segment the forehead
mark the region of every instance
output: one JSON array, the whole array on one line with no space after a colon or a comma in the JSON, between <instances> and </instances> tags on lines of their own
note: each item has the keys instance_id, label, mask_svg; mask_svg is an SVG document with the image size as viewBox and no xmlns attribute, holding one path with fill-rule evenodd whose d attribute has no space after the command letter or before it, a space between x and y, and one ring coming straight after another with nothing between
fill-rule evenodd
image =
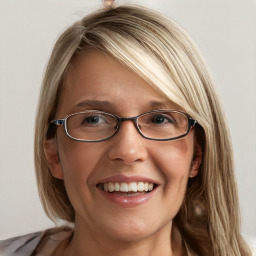
<instances>
[{"instance_id":1,"label":"forehead","mask_svg":"<svg viewBox=\"0 0 256 256\"><path fill-rule=\"evenodd\" d=\"M143 107L147 107L155 109L164 108L171 108L172 106L171 102L165 99L149 84L134 72L113 58L101 53L92 52L87 54L78 56L73 60L65 80L64 89L60 101L59 113L67 114L83 108L102 108L104 107L111 110L117 108L121 110L128 107L129 109L137 107L139 110L144 111ZM98 102L98 107L93 103ZM104 104L99 103L104 102Z\"/></svg>"}]
</instances>

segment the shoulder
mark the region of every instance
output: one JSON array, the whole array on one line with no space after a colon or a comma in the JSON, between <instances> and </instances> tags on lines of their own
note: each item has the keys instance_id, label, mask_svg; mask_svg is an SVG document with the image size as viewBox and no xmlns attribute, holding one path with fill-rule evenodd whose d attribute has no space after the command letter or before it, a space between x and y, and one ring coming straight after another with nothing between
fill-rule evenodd
<instances>
[{"instance_id":1,"label":"shoulder","mask_svg":"<svg viewBox=\"0 0 256 256\"><path fill-rule=\"evenodd\" d=\"M43 253L43 255L51 255L56 248L59 244L61 242L66 239L71 237L73 233L73 229L69 227L58 227L43 231L29 234L12 238L6 240L0 241L0 256L24 256L35 255L40 244L40 254Z\"/></svg>"}]
</instances>

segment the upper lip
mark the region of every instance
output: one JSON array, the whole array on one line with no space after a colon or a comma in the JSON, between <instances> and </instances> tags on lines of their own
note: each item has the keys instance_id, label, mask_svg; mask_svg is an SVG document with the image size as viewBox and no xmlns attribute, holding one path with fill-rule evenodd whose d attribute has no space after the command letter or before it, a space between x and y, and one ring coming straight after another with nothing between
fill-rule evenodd
<instances>
[{"instance_id":1,"label":"upper lip","mask_svg":"<svg viewBox=\"0 0 256 256\"><path fill-rule=\"evenodd\" d=\"M140 175L135 175L131 176L123 175L117 174L119 175L113 175L98 181L97 184L99 184L109 182L120 182L118 183L124 182L128 183L133 182L140 182L140 181L152 183L159 185L159 183L155 180L151 178Z\"/></svg>"}]
</instances>

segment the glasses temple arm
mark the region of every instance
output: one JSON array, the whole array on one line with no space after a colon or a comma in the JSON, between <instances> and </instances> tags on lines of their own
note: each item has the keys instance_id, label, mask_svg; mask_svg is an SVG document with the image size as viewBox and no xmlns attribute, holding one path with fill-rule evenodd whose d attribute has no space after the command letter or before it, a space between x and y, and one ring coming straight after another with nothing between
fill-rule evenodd
<instances>
[{"instance_id":1,"label":"glasses temple arm","mask_svg":"<svg viewBox=\"0 0 256 256\"><path fill-rule=\"evenodd\" d=\"M46 134L46 139L50 139L54 137L56 133L57 126L59 126L63 124L64 124L65 120L64 119L60 119L58 120L54 120L49 123L48 128Z\"/></svg>"}]
</instances>

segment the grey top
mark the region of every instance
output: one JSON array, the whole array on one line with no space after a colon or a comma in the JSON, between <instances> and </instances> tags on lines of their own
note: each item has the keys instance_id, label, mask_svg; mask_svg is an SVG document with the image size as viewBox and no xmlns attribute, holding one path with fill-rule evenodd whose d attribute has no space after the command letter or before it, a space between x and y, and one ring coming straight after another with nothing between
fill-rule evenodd
<instances>
[{"instance_id":1,"label":"grey top","mask_svg":"<svg viewBox=\"0 0 256 256\"><path fill-rule=\"evenodd\" d=\"M30 234L22 236L11 238L6 240L0 241L0 256L49 256L53 255L56 249L61 242L67 239L71 239L73 233L73 229L69 227L58 227L43 231ZM187 256L196 256L194 253L190 252L186 244L187 252ZM40 252L38 249L41 243Z\"/></svg>"},{"instance_id":2,"label":"grey top","mask_svg":"<svg viewBox=\"0 0 256 256\"><path fill-rule=\"evenodd\" d=\"M73 230L68 227L58 227L43 231L30 234L22 236L11 238L6 240L0 241L0 256L36 256L34 255L41 256L48 256L52 255L60 243L66 239L70 239L73 234ZM38 251L39 244L43 241L44 245L40 247L42 250Z\"/></svg>"}]
</instances>

